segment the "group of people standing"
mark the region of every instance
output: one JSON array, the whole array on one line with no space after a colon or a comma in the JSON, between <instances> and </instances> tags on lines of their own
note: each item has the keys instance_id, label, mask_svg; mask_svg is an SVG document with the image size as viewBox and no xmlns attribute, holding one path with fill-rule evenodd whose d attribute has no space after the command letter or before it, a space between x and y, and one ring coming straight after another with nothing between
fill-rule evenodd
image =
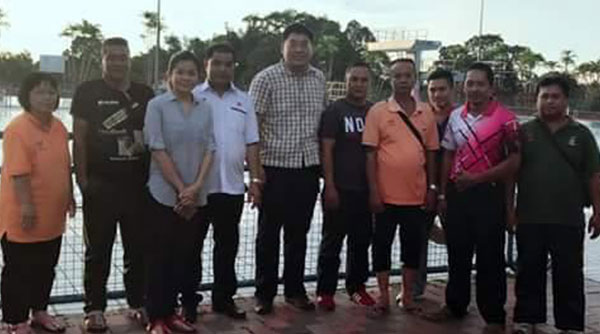
<instances>
[{"instance_id":1,"label":"group of people standing","mask_svg":"<svg viewBox=\"0 0 600 334\"><path fill-rule=\"evenodd\" d=\"M548 254L552 257L555 323L563 331L584 331L583 269L584 205L594 206L588 228L594 238L600 234L600 155L591 131L568 116L569 82L557 75L544 76L537 85L537 117L520 127L514 114L494 99L494 74L488 65L476 62L467 70L464 84L465 104L454 105L454 78L451 72L437 68L427 79L429 103L420 102L411 95L418 75L414 61L403 58L391 62L389 71L393 94L388 100L373 104L367 100L371 77L367 63L355 63L346 70L346 97L328 104L324 74L310 64L313 54L313 33L302 24L292 24L282 34L282 61L259 72L252 80L248 95L233 84L236 52L228 43L211 45L202 65L193 53L184 51L171 56L166 75L168 91L155 97L151 88L129 81L130 54L126 39L108 38L102 45L102 78L80 84L72 100L75 175L83 197L85 329L91 332L106 332L106 286L117 225L120 229L124 250L124 280L130 317L155 334L194 332L200 295L196 291L200 282L202 244L211 223L214 231L212 309L240 320L247 316L233 301L237 286L235 266L245 193L252 205L260 208L256 241L256 313L263 315L273 312L279 277L280 237L283 228L283 280L285 301L303 311L316 309L303 286L307 238L322 176L323 236L318 259L317 305L324 310L334 311L341 247L347 237L346 289L351 300L379 316L390 312L389 279L392 243L398 228L401 246L402 290L395 300L404 311L438 322L463 317L468 313L474 254L478 310L491 330L503 331L506 318L505 230L516 230L519 250L514 333L529 333L546 319L545 283ZM2 178L0 186L0 222L4 263L1 286L2 312L11 334L29 334L33 325L51 332L64 332L64 326L46 312L67 213L75 214L67 130L52 114L59 102L57 82L48 74L34 73L23 82L18 98L24 110L4 129ZM445 305L435 312L423 312L418 303L426 281L427 244L436 216L441 220L448 248L449 273ZM369 276L369 246L380 294L374 299L364 286ZM249 171L249 180L244 178L245 165Z\"/></svg>"}]
</instances>

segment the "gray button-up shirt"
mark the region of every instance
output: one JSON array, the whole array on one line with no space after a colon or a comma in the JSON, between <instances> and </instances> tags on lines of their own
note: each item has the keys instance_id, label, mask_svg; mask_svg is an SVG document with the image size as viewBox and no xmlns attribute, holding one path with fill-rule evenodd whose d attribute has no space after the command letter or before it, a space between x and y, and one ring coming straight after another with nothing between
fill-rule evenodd
<instances>
[{"instance_id":1,"label":"gray button-up shirt","mask_svg":"<svg viewBox=\"0 0 600 334\"><path fill-rule=\"evenodd\" d=\"M194 99L194 107L187 116L183 111L183 104L177 100L174 94L169 91L152 99L148 104L144 125L144 133L145 141L150 150L165 150L172 160L184 184L190 184L195 181L204 158L207 152L215 150L215 144L211 106L205 101ZM156 162L152 159L148 184L150 192L156 201L164 205L174 207L177 201L177 192L164 177L161 170ZM206 186L198 197L197 206L206 205Z\"/></svg>"},{"instance_id":2,"label":"gray button-up shirt","mask_svg":"<svg viewBox=\"0 0 600 334\"><path fill-rule=\"evenodd\" d=\"M318 131L321 116L326 107L326 82L323 73L319 70L311 66L304 73L294 73L284 67L284 63L280 62L265 69L257 74L252 81L249 92L254 100L255 109L259 122L261 141L261 156L263 165L272 167L297 168L320 165Z\"/></svg>"}]
</instances>

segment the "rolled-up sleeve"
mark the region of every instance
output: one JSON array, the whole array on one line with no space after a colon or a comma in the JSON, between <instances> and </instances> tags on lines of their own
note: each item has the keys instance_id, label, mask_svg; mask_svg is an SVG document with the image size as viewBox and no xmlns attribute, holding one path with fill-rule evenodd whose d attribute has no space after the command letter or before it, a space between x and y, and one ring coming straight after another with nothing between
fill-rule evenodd
<instances>
[{"instance_id":1,"label":"rolled-up sleeve","mask_svg":"<svg viewBox=\"0 0 600 334\"><path fill-rule=\"evenodd\" d=\"M154 97L148 104L144 122L144 138L146 144L150 150L163 150L166 148L163 134L162 129L163 128L162 124L161 107L159 101ZM212 131L212 124L211 129Z\"/></svg>"}]
</instances>

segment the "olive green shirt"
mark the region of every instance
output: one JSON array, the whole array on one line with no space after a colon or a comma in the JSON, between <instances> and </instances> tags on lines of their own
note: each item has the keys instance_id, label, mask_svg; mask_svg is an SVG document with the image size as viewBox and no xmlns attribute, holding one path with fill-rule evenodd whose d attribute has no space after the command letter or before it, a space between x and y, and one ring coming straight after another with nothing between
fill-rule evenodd
<instances>
[{"instance_id":1,"label":"olive green shirt","mask_svg":"<svg viewBox=\"0 0 600 334\"><path fill-rule=\"evenodd\" d=\"M586 126L571 119L567 124L552 134L554 138L578 170L574 170L557 149L544 130L542 121L537 118L524 124L520 130L522 160L517 182L518 189L517 202L517 214L520 223L556 224L578 226L583 223L584 191L588 191L590 177L600 170L600 156L595 138Z\"/></svg>"}]
</instances>

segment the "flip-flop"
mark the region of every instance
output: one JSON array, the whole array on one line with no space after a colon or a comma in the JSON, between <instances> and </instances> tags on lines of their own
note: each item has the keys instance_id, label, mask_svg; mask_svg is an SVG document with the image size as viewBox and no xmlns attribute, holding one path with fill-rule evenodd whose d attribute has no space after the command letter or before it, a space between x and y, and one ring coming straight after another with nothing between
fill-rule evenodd
<instances>
[{"instance_id":1,"label":"flip-flop","mask_svg":"<svg viewBox=\"0 0 600 334\"><path fill-rule=\"evenodd\" d=\"M368 317L375 318L377 318L388 315L390 313L390 309L389 305L377 304L376 304L369 308Z\"/></svg>"},{"instance_id":2,"label":"flip-flop","mask_svg":"<svg viewBox=\"0 0 600 334\"><path fill-rule=\"evenodd\" d=\"M31 327L41 329L47 332L52 333L64 333L66 329L65 326L60 323L55 319L49 316L43 321L39 321L39 320L32 319L30 325Z\"/></svg>"},{"instance_id":3,"label":"flip-flop","mask_svg":"<svg viewBox=\"0 0 600 334\"><path fill-rule=\"evenodd\" d=\"M414 302L411 304L407 306L401 301L400 300L397 304L400 309L406 313L411 314L421 314L423 311L422 307L418 305Z\"/></svg>"}]
</instances>

